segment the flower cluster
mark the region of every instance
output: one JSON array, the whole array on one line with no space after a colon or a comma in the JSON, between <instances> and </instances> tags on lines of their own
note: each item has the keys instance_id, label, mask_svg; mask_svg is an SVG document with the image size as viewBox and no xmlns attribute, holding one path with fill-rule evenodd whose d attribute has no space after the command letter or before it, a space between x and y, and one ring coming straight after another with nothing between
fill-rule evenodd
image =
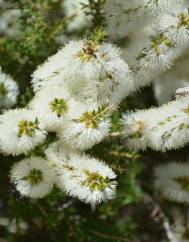
<instances>
[{"instance_id":1,"label":"flower cluster","mask_svg":"<svg viewBox=\"0 0 189 242\"><path fill-rule=\"evenodd\" d=\"M123 134L125 141L129 148L138 150L139 149L145 149L149 147L156 150L164 151L168 150L175 149L182 147L189 142L189 124L188 120L189 110L189 97L187 94L185 97L181 97L176 100L162 106L158 108L154 108L144 111L140 111L124 115L122 121L122 128Z\"/></svg>"},{"instance_id":2,"label":"flower cluster","mask_svg":"<svg viewBox=\"0 0 189 242\"><path fill-rule=\"evenodd\" d=\"M55 185L68 194L92 205L114 197L116 185L115 178L116 176L112 169L100 161L84 154L85 150L89 149L108 135L111 127L111 121L110 116L125 95L133 89L132 75L128 66L120 57L120 52L115 46L105 43L100 44L87 40L81 40L77 41L72 41L52 56L33 73L32 78L32 82L35 93L34 97L25 109L21 109L9 110L0 116L0 148L3 153L10 155L15 155L26 154L28 157L36 147L43 144L49 132L56 134L57 141L53 143L44 151L46 158L37 157L32 156L21 161L13 166L10 175L18 191L23 195L34 199L43 197L49 193Z\"/></svg>"},{"instance_id":3,"label":"flower cluster","mask_svg":"<svg viewBox=\"0 0 189 242\"><path fill-rule=\"evenodd\" d=\"M117 35L121 37L124 37L135 30L136 31L142 27L156 23L157 23L161 16L166 13L171 9L175 9L181 1L177 0L169 1L160 0L154 1L140 0L142 1L133 0L135 1L123 0L118 0L116 1L112 0L108 0L105 5L105 10L107 21L108 28L109 32L113 35Z\"/></svg>"},{"instance_id":4,"label":"flower cluster","mask_svg":"<svg viewBox=\"0 0 189 242\"><path fill-rule=\"evenodd\" d=\"M115 180L116 176L112 169L103 163L89 156L83 155L78 154L73 152L69 154L69 158L66 159L64 151L65 147L59 152L55 159L52 159L52 152L54 156L57 149L61 147L58 145L56 143L54 147L47 151L47 156L51 162L54 168L57 175L56 179L56 183L59 188L67 191L67 193L71 196L79 198L82 201L89 203L93 205L102 201L113 198L115 194L115 190L117 184Z\"/></svg>"},{"instance_id":5,"label":"flower cluster","mask_svg":"<svg viewBox=\"0 0 189 242\"><path fill-rule=\"evenodd\" d=\"M36 92L47 86L49 82L53 82L60 83L76 100L86 104L87 103L97 108L101 107L107 104L112 105L118 104L123 97L129 93L130 93L133 88L133 82L128 65L120 58L120 52L118 49L107 43L99 44L91 41L83 40L72 41L54 55L47 60L46 63L41 66L33 73L33 79L32 81L34 89Z\"/></svg>"},{"instance_id":6,"label":"flower cluster","mask_svg":"<svg viewBox=\"0 0 189 242\"><path fill-rule=\"evenodd\" d=\"M126 201L122 195L116 206L121 200L125 203L132 203L138 201L140 190L136 181L136 176L142 169L135 165L139 150L145 151L149 148L156 151L164 152L175 149L175 161L152 167L155 157L147 159L154 172L152 186L154 193L149 195L148 182L143 183L144 197L144 204L150 201L156 207L151 214L155 222L156 216L161 219L171 242L189 242L189 213L186 207L189 203L189 162L180 158L187 150L176 151L189 143L189 0L72 0L50 1L19 1L10 3L0 0L0 37L2 36L2 66L10 71L10 64L15 63L10 73L15 72L22 91L26 86L21 83L31 70L37 69L31 74L30 90L18 99L19 92L17 83L11 77L0 70L0 153L15 162L9 173L10 179L15 189L24 197L31 199L43 215L43 212L36 200L47 196L47 210L52 197L58 199L56 192L72 197L71 202L77 199L94 207L98 204L115 197L117 184L114 168L121 173L124 168L120 163L124 158L133 161L126 164L128 181L120 181L129 186L127 190L130 193ZM151 83L154 87L145 89L149 102L163 106L142 110L126 111L119 120L121 110L131 107L136 100L145 100L147 97L140 96L135 99L129 99L118 108L125 97ZM10 233L23 233L30 227L18 218L11 220L0 216L0 224ZM119 159L112 167L93 155L97 149L89 150L106 138L102 150ZM64 44L57 52L36 68L35 65L52 53L59 43ZM43 218L33 219L32 224L43 226ZM57 216L58 223L49 221L49 227L63 223L63 219ZM70 208L67 214L73 222L73 209ZM168 160L169 152L165 155L158 152L158 155ZM153 156L155 152L151 151L146 155ZM164 214L164 205L169 207ZM120 49L110 42L120 45ZM56 210L62 210L65 204ZM76 217L76 226L80 223ZM107 151L108 144L112 150ZM181 161L178 163L177 154ZM167 216L173 218L165 220ZM140 103L138 107L144 106ZM15 70L19 66L19 71Z\"/></svg>"},{"instance_id":7,"label":"flower cluster","mask_svg":"<svg viewBox=\"0 0 189 242\"><path fill-rule=\"evenodd\" d=\"M128 44L123 49L123 54L128 63L131 65L134 72L135 80L135 88L136 90L148 84L156 78L160 74L168 70L178 57L182 56L185 51L189 46L189 21L188 23L189 15L188 10L189 2L180 0L164 1L160 0L154 1L108 1L104 8L107 15L108 28L109 34L113 33L116 38L119 33L121 38L125 39L126 43L130 40Z\"/></svg>"},{"instance_id":8,"label":"flower cluster","mask_svg":"<svg viewBox=\"0 0 189 242\"><path fill-rule=\"evenodd\" d=\"M104 9L106 16L107 31L111 39L116 42L120 40L123 55L133 72L134 85L132 91L135 91L153 82L153 91L158 104L165 105L145 110L128 111L122 116L121 123L121 129L119 133L122 137L126 147L132 150L145 150L149 148L159 151L164 151L181 148L189 143L189 124L188 120L189 110L189 73L188 69L189 59L189 0L155 0L143 0L139 1L119 0L116 1L110 0L105 3ZM183 211L176 211L181 202L181 206L189 203L189 166L188 162L170 162L155 168L154 187L156 197L158 203L167 200L169 205L174 207L173 211L167 211L167 206L164 215L163 208L160 212L162 219L165 217L164 225L170 242L189 242L188 223L188 208L182 209L187 213L183 215ZM168 219L166 220L167 215L174 215L170 224ZM175 93L177 89L176 100L172 101L175 97Z\"/></svg>"}]
</instances>

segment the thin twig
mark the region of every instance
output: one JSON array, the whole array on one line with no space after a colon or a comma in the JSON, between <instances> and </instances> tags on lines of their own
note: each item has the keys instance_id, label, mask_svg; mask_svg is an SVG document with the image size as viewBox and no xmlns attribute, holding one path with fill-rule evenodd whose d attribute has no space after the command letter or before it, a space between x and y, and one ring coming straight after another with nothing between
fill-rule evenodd
<instances>
[{"instance_id":1,"label":"thin twig","mask_svg":"<svg viewBox=\"0 0 189 242\"><path fill-rule=\"evenodd\" d=\"M116 240L121 241L129 242L127 239L119 237L117 237L105 234L95 231L91 230L91 234L92 233L97 236L99 237L108 239L116 241L114 240L118 241Z\"/></svg>"},{"instance_id":2,"label":"thin twig","mask_svg":"<svg viewBox=\"0 0 189 242\"><path fill-rule=\"evenodd\" d=\"M159 214L161 221L162 219L164 229L166 233L167 237L170 242L179 242L175 237L170 224L169 220L161 207L151 195L147 194L145 195L152 201L155 206L156 209Z\"/></svg>"},{"instance_id":3,"label":"thin twig","mask_svg":"<svg viewBox=\"0 0 189 242\"><path fill-rule=\"evenodd\" d=\"M52 226L51 225L51 220L49 218L48 214L43 208L40 204L36 204L42 214L46 219L48 223L48 225ZM54 234L51 230L51 228L49 228L50 238L51 236L52 241L58 242L57 241L57 240Z\"/></svg>"}]
</instances>

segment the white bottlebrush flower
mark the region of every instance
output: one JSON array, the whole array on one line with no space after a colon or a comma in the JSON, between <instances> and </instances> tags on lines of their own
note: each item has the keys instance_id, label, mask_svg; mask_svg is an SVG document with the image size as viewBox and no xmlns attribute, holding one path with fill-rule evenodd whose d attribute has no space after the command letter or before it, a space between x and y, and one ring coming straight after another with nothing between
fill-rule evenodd
<instances>
[{"instance_id":1,"label":"white bottlebrush flower","mask_svg":"<svg viewBox=\"0 0 189 242\"><path fill-rule=\"evenodd\" d=\"M134 32L130 34L125 39L124 44L121 49L123 58L129 65L129 66L133 66L137 64L137 58L139 54L146 46L150 41L151 36L152 36L156 33L155 30L155 26L151 25L148 25L148 26L141 28L136 32Z\"/></svg>"},{"instance_id":2,"label":"white bottlebrush flower","mask_svg":"<svg viewBox=\"0 0 189 242\"><path fill-rule=\"evenodd\" d=\"M95 108L88 106L90 105L84 105L77 103L69 115L70 120L66 123L65 124L58 134L59 138L65 143L66 143L72 147L77 149L84 150L88 149L97 144L104 138L109 134L111 123L109 118L107 117L110 115L110 111L109 107L103 107L99 109L93 109Z\"/></svg>"},{"instance_id":3,"label":"white bottlebrush flower","mask_svg":"<svg viewBox=\"0 0 189 242\"><path fill-rule=\"evenodd\" d=\"M135 86L136 88L141 87L147 85L158 75L164 72L171 67L172 63L181 52L180 50L175 47L175 42L171 39L165 36L165 34L158 31L154 35L150 37L149 41L147 41L146 46L141 50L136 58L137 61L135 67L134 65L135 75Z\"/></svg>"},{"instance_id":4,"label":"white bottlebrush flower","mask_svg":"<svg viewBox=\"0 0 189 242\"><path fill-rule=\"evenodd\" d=\"M15 185L17 190L21 193L21 195L35 199L44 197L45 196L50 193L53 187L55 180L54 173L50 167L48 161L39 157L33 157L31 158L27 158L15 164L11 170L11 175L10 173L11 180Z\"/></svg>"},{"instance_id":5,"label":"white bottlebrush flower","mask_svg":"<svg viewBox=\"0 0 189 242\"><path fill-rule=\"evenodd\" d=\"M89 25L89 18L85 13L83 8L83 4L88 4L89 2L89 0L63 0L62 7L63 5L64 13L68 20L68 24L67 28L69 32L77 31Z\"/></svg>"},{"instance_id":6,"label":"white bottlebrush flower","mask_svg":"<svg viewBox=\"0 0 189 242\"><path fill-rule=\"evenodd\" d=\"M55 182L58 183L59 181L59 172L65 162L69 161L70 157L71 157L74 155L81 155L81 152L76 149L72 149L71 147L66 144L62 143L63 142L59 140L55 142L50 144L45 151L45 154L51 168L56 175L55 178Z\"/></svg>"},{"instance_id":7,"label":"white bottlebrush flower","mask_svg":"<svg viewBox=\"0 0 189 242\"><path fill-rule=\"evenodd\" d=\"M18 94L19 94L18 86L16 82L12 80L13 79L9 76L3 73L0 67L0 108L9 108L11 107L16 103Z\"/></svg>"},{"instance_id":8,"label":"white bottlebrush flower","mask_svg":"<svg viewBox=\"0 0 189 242\"><path fill-rule=\"evenodd\" d=\"M135 88L137 89L148 84L155 79L157 75L161 74L169 69L180 56L186 51L189 46L189 42L188 19L189 17L187 8L178 7L173 11L170 10L169 15L167 12L166 16L163 16L162 20L152 27L152 34L149 39L147 39L145 47L140 51L134 60L132 60L133 64L132 69L134 73L135 79ZM130 47L129 52L132 52L132 47ZM133 43L133 49L135 47ZM135 50L134 53L136 55Z\"/></svg>"},{"instance_id":9,"label":"white bottlebrush flower","mask_svg":"<svg viewBox=\"0 0 189 242\"><path fill-rule=\"evenodd\" d=\"M169 103L156 110L157 112L157 117L155 125L153 121L154 120L149 120L149 124L150 134L149 132L150 140L150 145L153 149L157 150L166 151L164 150L176 149L182 147L189 142L189 118L188 120L189 114L189 96L187 96L174 101Z\"/></svg>"},{"instance_id":10,"label":"white bottlebrush flower","mask_svg":"<svg viewBox=\"0 0 189 242\"><path fill-rule=\"evenodd\" d=\"M180 163L172 162L155 168L155 177L154 186L158 196L158 194L164 198L168 200L177 202L182 203L189 203L189 164L187 163Z\"/></svg>"},{"instance_id":11,"label":"white bottlebrush flower","mask_svg":"<svg viewBox=\"0 0 189 242\"><path fill-rule=\"evenodd\" d=\"M42 143L45 139L46 135L46 131L44 130L44 126L40 121L37 116L32 110L20 109L14 109L16 110L11 110L6 112L2 115L0 117L0 150L6 154L19 155L23 153L25 153L25 154L37 146L37 145Z\"/></svg>"},{"instance_id":12,"label":"white bottlebrush flower","mask_svg":"<svg viewBox=\"0 0 189 242\"><path fill-rule=\"evenodd\" d=\"M177 8L181 5L183 1L177 0L168 1L162 0L153 1L145 0L131 0L133 1L127 0L107 0L104 8L105 10L105 14L107 22L107 29L111 36L117 38L117 36L122 38L131 32L137 31L140 27L148 24L154 22L158 22L160 16L168 11L168 10Z\"/></svg>"},{"instance_id":13,"label":"white bottlebrush flower","mask_svg":"<svg viewBox=\"0 0 189 242\"><path fill-rule=\"evenodd\" d=\"M59 140L55 142L50 144L45 151L46 156L48 161L49 161L51 166L55 171L57 173L62 166L63 162L68 161L72 155L73 156L75 154L80 154L80 152L76 149L73 150L71 147L66 144L65 144L61 141Z\"/></svg>"},{"instance_id":14,"label":"white bottlebrush flower","mask_svg":"<svg viewBox=\"0 0 189 242\"><path fill-rule=\"evenodd\" d=\"M38 92L30 104L30 106L35 112L39 118L44 124L46 130L51 131L55 131L61 127L66 122L66 118L67 114L69 111L69 109L73 108L73 101L64 87L56 85L52 86L49 86Z\"/></svg>"},{"instance_id":15,"label":"white bottlebrush flower","mask_svg":"<svg viewBox=\"0 0 189 242\"><path fill-rule=\"evenodd\" d=\"M134 90L134 86L133 77L131 72L127 64L120 58L114 59L112 57L112 61L111 61L105 65L105 63L101 63L96 69L93 73L91 71L91 77L90 74L87 78L88 81L85 86L81 92L76 92L76 98L84 103L86 99L92 103L96 103L100 107L106 104L116 105L119 104L124 97L129 95ZM107 50L107 53L109 53L110 51ZM111 49L111 46L108 47Z\"/></svg>"},{"instance_id":16,"label":"white bottlebrush flower","mask_svg":"<svg viewBox=\"0 0 189 242\"><path fill-rule=\"evenodd\" d=\"M70 160L64 163L59 171L59 180L57 184L61 189L65 190L71 196L79 198L80 200L93 205L114 197L117 183L115 181L116 176L112 169L103 163L93 158L86 156L79 156L77 155L70 158Z\"/></svg>"},{"instance_id":17,"label":"white bottlebrush flower","mask_svg":"<svg viewBox=\"0 0 189 242\"><path fill-rule=\"evenodd\" d=\"M120 53L118 49L112 45L106 43L98 44L85 40L81 40L79 41L72 41L59 51L58 53L51 57L33 73L33 79L32 81L35 92L49 83L56 80L65 83L71 94L76 98L84 100L87 98L93 102L99 103L99 106L109 102L117 103L118 102L133 89L133 83L128 65L120 58Z\"/></svg>"},{"instance_id":18,"label":"white bottlebrush flower","mask_svg":"<svg viewBox=\"0 0 189 242\"><path fill-rule=\"evenodd\" d=\"M189 143L189 118L188 120L189 112L189 96L185 96L178 99L160 107L144 111L140 111L132 114L131 115L125 114L122 123L123 137L126 141L126 145L130 148L135 149L145 149L149 147L155 150L163 151L180 148Z\"/></svg>"},{"instance_id":19,"label":"white bottlebrush flower","mask_svg":"<svg viewBox=\"0 0 189 242\"><path fill-rule=\"evenodd\" d=\"M182 8L178 8L173 12L170 14L163 16L159 24L161 31L164 31L166 35L174 40L177 45L178 43L181 49L183 44L188 46L189 36L189 12L188 8L189 4L188 2L187 6L183 6Z\"/></svg>"},{"instance_id":20,"label":"white bottlebrush flower","mask_svg":"<svg viewBox=\"0 0 189 242\"><path fill-rule=\"evenodd\" d=\"M121 131L122 137L127 148L134 150L145 150L149 145L149 137L148 122L150 118L154 115L154 109L148 109L150 110L139 111L127 113L124 114L121 120L121 127L122 125Z\"/></svg>"}]
</instances>

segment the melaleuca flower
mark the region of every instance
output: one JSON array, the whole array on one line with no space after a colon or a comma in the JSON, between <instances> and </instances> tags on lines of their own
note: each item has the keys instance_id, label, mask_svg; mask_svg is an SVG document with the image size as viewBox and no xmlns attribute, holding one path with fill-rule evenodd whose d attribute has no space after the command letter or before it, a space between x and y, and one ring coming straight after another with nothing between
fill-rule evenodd
<instances>
[{"instance_id":1,"label":"melaleuca flower","mask_svg":"<svg viewBox=\"0 0 189 242\"><path fill-rule=\"evenodd\" d=\"M14 109L16 110L11 110L6 112L2 115L0 117L0 147L1 151L7 154L18 155L23 153L27 154L26 153L34 148L39 144L40 144L45 140L46 134L45 129L44 131L44 126L40 121L35 113L30 110L22 109Z\"/></svg>"},{"instance_id":2,"label":"melaleuca flower","mask_svg":"<svg viewBox=\"0 0 189 242\"><path fill-rule=\"evenodd\" d=\"M72 107L73 105L73 101L69 96L64 87L55 85L54 87L49 86L38 92L30 104L30 107L35 111L38 116L38 117L44 124L46 130L51 131L55 131L61 127L61 125L64 125L66 118L66 116L69 111Z\"/></svg>"},{"instance_id":3,"label":"melaleuca flower","mask_svg":"<svg viewBox=\"0 0 189 242\"><path fill-rule=\"evenodd\" d=\"M53 187L55 179L54 174L47 161L39 157L33 157L31 158L27 158L17 163L12 167L10 177L11 177L11 181L15 184L16 188L21 194L21 195L35 199L44 197L45 196L50 193Z\"/></svg>"},{"instance_id":4,"label":"melaleuca flower","mask_svg":"<svg viewBox=\"0 0 189 242\"><path fill-rule=\"evenodd\" d=\"M130 65L128 66L133 66L137 64L138 61L137 58L139 54L146 46L150 41L150 37L156 33L155 27L150 25L143 28L142 28L136 32L131 33L127 38L125 38L124 44L121 48L122 55L124 60ZM129 41L129 45L128 43Z\"/></svg>"},{"instance_id":5,"label":"melaleuca flower","mask_svg":"<svg viewBox=\"0 0 189 242\"><path fill-rule=\"evenodd\" d=\"M183 203L189 203L189 164L187 163L180 163L172 162L155 168L155 177L154 186L158 196L158 194L164 198L168 200Z\"/></svg>"},{"instance_id":6,"label":"melaleuca flower","mask_svg":"<svg viewBox=\"0 0 189 242\"><path fill-rule=\"evenodd\" d=\"M76 154L80 154L79 150L75 149L73 149L69 146L68 145L63 143L63 142L59 140L55 142L54 142L49 145L45 151L45 156L46 154L47 159L50 163L51 167L57 172L58 172L60 167L62 167L62 163L70 159L70 157Z\"/></svg>"},{"instance_id":7,"label":"melaleuca flower","mask_svg":"<svg viewBox=\"0 0 189 242\"><path fill-rule=\"evenodd\" d=\"M189 142L189 118L188 120L189 112L189 97L187 96L174 101L169 103L158 109L157 110L157 114L156 123L153 122L153 120L149 120L149 126L150 134L149 132L150 140L150 145L153 149L162 151L179 148L182 147Z\"/></svg>"},{"instance_id":8,"label":"melaleuca flower","mask_svg":"<svg viewBox=\"0 0 189 242\"><path fill-rule=\"evenodd\" d=\"M86 98L92 102L97 102L101 106L110 102L114 102L118 103L123 97L133 89L133 84L129 68L125 62L120 57L120 53L118 49L112 45L104 43L102 44L97 44L91 41L83 40L78 41L72 41L68 44L56 54L48 59L47 62L40 66L33 74L33 85L35 92L48 83L59 80L65 83L72 96L79 99L85 100Z\"/></svg>"},{"instance_id":9,"label":"melaleuca flower","mask_svg":"<svg viewBox=\"0 0 189 242\"><path fill-rule=\"evenodd\" d=\"M168 150L175 149L182 147L189 142L189 118L188 120L189 112L189 96L186 96L162 106L163 107L158 108L154 108L146 111L134 113L131 117L125 115L122 121L123 129L123 137L126 138L126 144L129 148L136 149L145 149L147 146L155 150L164 151ZM145 123L144 133L140 133L142 125L139 125L142 120L142 124ZM146 142L140 142L140 139L144 141L145 138ZM135 125L132 127L132 121ZM136 118L136 124L134 122ZM139 120L139 124L137 123Z\"/></svg>"},{"instance_id":10,"label":"melaleuca flower","mask_svg":"<svg viewBox=\"0 0 189 242\"><path fill-rule=\"evenodd\" d=\"M91 77L87 77L87 80L94 80L92 81L88 81L85 86L81 92L76 93L75 98L83 102L87 101L93 103L97 103L97 106L101 107L107 104L116 105L120 103L122 99L135 89L134 87L133 76L125 62L121 59L116 59L105 66L103 63L99 70L99 74L95 73Z\"/></svg>"},{"instance_id":11,"label":"melaleuca flower","mask_svg":"<svg viewBox=\"0 0 189 242\"><path fill-rule=\"evenodd\" d=\"M125 113L122 118L121 122L122 130L121 128L122 133L122 137L127 148L135 150L145 150L149 145L149 138L148 121L153 115L153 109L149 109L151 110L142 111L138 111L129 113Z\"/></svg>"},{"instance_id":12,"label":"melaleuca flower","mask_svg":"<svg viewBox=\"0 0 189 242\"><path fill-rule=\"evenodd\" d=\"M105 9L105 14L107 22L108 31L112 36L117 38L117 36L122 38L131 32L136 31L142 26L146 25L153 22L157 23L161 15L169 11L167 10L178 8L178 6L182 4L183 1L177 0L170 1L160 0L155 1L141 0L140 1L136 0L119 0L113 1L115 0L110 0L106 2L104 9Z\"/></svg>"},{"instance_id":13,"label":"melaleuca flower","mask_svg":"<svg viewBox=\"0 0 189 242\"><path fill-rule=\"evenodd\" d=\"M177 54L177 50L175 46L175 42L171 39L165 36L165 34L157 31L155 35L151 36L149 40L146 44L146 47L141 50L141 51L136 58L138 62L135 66L135 70L136 76L135 75L136 82L135 80L136 86L140 87L146 85L151 81L152 81L154 77L170 68L170 67L177 56L179 55L180 51ZM136 81L140 80L140 82Z\"/></svg>"},{"instance_id":14,"label":"melaleuca flower","mask_svg":"<svg viewBox=\"0 0 189 242\"><path fill-rule=\"evenodd\" d=\"M16 103L18 94L19 94L18 86L16 82L12 80L13 79L9 76L3 73L0 67L0 107L9 108L13 106Z\"/></svg>"},{"instance_id":15,"label":"melaleuca flower","mask_svg":"<svg viewBox=\"0 0 189 242\"><path fill-rule=\"evenodd\" d=\"M175 13L170 14L163 17L160 23L159 22L160 28L159 33L152 37L151 40L150 48L144 49L139 56L140 62L137 78L142 75L146 74L147 77L153 70L160 73L168 69L175 59L179 57L189 45L189 33L188 29L189 23L188 19L189 19L188 9L184 8L178 8ZM152 56L152 51L154 52Z\"/></svg>"},{"instance_id":16,"label":"melaleuca flower","mask_svg":"<svg viewBox=\"0 0 189 242\"><path fill-rule=\"evenodd\" d=\"M111 123L109 117L111 113L110 107L106 106L99 109L95 109L89 105L76 104L73 108L69 114L69 121L64 125L62 129L58 134L58 135L63 142L68 144L72 147L78 149L85 150L90 148L101 141L104 138L108 135L110 129Z\"/></svg>"},{"instance_id":17,"label":"melaleuca flower","mask_svg":"<svg viewBox=\"0 0 189 242\"><path fill-rule=\"evenodd\" d=\"M68 195L79 198L80 200L93 205L114 197L117 183L115 181L116 176L112 169L103 163L93 158L86 156L77 156L77 155L70 158L70 160L62 164L62 168L59 171L59 180L57 184L61 189L67 191Z\"/></svg>"},{"instance_id":18,"label":"melaleuca flower","mask_svg":"<svg viewBox=\"0 0 189 242\"><path fill-rule=\"evenodd\" d=\"M188 48L189 44L188 19L188 9L183 7L183 2L180 7L174 9L170 9L169 13L162 17L161 21L158 21L158 24L150 26L149 27L151 34L148 39L148 36L142 38L141 45L142 49L135 47L135 43L131 44L128 48L128 52L126 47L124 51L126 57L130 55L128 54L132 52L131 59L129 57L127 62L133 64L132 69L134 73L135 81L135 90L141 87L149 84L157 75L161 74L171 67L171 66L184 52ZM142 44L145 43L145 46ZM144 42L146 39L146 43ZM137 39L136 42L137 45Z\"/></svg>"},{"instance_id":19,"label":"melaleuca flower","mask_svg":"<svg viewBox=\"0 0 189 242\"><path fill-rule=\"evenodd\" d=\"M68 20L67 30L70 32L81 30L83 28L89 25L89 17L84 13L83 4L89 4L89 0L63 0L62 7L63 5L64 13Z\"/></svg>"},{"instance_id":20,"label":"melaleuca flower","mask_svg":"<svg viewBox=\"0 0 189 242\"><path fill-rule=\"evenodd\" d=\"M76 149L72 149L69 145L65 144L59 140L55 142L54 142L49 145L45 151L45 154L51 168L56 175L55 178L55 182L58 183L59 183L59 176L60 170L61 170L64 163L70 160L71 157L75 155L81 155L81 153L80 151Z\"/></svg>"},{"instance_id":21,"label":"melaleuca flower","mask_svg":"<svg viewBox=\"0 0 189 242\"><path fill-rule=\"evenodd\" d=\"M183 6L182 8L178 8L171 14L166 15L163 17L162 18L160 24L160 29L165 32L165 33L168 37L173 39L175 42L175 43L179 45L178 47L182 48L182 45L187 45L188 47L189 35L189 13L188 6L189 8L189 4L188 2L187 6Z\"/></svg>"}]
</instances>

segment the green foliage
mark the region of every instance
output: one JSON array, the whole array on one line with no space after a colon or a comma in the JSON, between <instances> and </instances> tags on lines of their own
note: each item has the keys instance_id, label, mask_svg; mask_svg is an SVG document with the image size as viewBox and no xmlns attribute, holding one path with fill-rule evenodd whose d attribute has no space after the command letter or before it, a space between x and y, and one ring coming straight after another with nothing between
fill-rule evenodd
<instances>
[{"instance_id":1,"label":"green foliage","mask_svg":"<svg viewBox=\"0 0 189 242\"><path fill-rule=\"evenodd\" d=\"M95 28L92 33L90 37L89 38L91 41L98 44L104 42L107 38L107 34L105 30L101 27L97 28Z\"/></svg>"}]
</instances>

